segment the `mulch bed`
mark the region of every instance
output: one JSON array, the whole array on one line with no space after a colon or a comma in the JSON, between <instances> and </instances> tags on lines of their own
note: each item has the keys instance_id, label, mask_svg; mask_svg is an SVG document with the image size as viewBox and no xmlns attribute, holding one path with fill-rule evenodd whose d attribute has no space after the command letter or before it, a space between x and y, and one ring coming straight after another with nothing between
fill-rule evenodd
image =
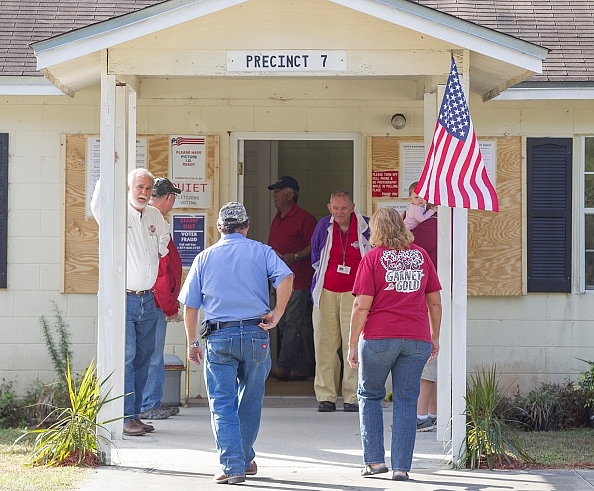
<instances>
[{"instance_id":1,"label":"mulch bed","mask_svg":"<svg viewBox=\"0 0 594 491\"><path fill-rule=\"evenodd\" d=\"M97 455L90 453L85 454L79 463L79 456L77 452L73 451L59 466L75 466L95 468L101 465L101 463Z\"/></svg>"},{"instance_id":2,"label":"mulch bed","mask_svg":"<svg viewBox=\"0 0 594 491\"><path fill-rule=\"evenodd\" d=\"M588 469L594 469L594 462L575 461L571 463L550 465L534 463L528 463L518 460L511 456L508 456L508 460L502 458L501 464L498 459L493 460L493 470L541 470L548 469L565 470ZM485 458L483 457L480 462L479 469L487 470L489 467Z\"/></svg>"}]
</instances>

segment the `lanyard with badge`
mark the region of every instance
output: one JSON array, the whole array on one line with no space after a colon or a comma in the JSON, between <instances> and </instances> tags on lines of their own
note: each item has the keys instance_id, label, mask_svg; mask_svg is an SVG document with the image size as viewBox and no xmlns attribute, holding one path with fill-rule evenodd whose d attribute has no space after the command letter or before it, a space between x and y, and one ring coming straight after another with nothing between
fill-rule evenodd
<instances>
[{"instance_id":1,"label":"lanyard with badge","mask_svg":"<svg viewBox=\"0 0 594 491\"><path fill-rule=\"evenodd\" d=\"M346 274L346 275L350 274L351 267L346 265L346 252L348 245L348 238L351 226L352 213L349 218L349 226L346 233L344 246L342 240L342 233L339 225L337 224L339 239L342 252L342 264L339 264L337 268L337 272L342 274Z\"/></svg>"}]
</instances>

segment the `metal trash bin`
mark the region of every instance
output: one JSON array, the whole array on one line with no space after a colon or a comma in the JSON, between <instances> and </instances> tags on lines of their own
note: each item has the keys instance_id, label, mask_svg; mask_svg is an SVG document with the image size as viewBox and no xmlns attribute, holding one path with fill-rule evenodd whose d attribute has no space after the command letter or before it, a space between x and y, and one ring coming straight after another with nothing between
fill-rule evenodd
<instances>
[{"instance_id":1,"label":"metal trash bin","mask_svg":"<svg viewBox=\"0 0 594 491\"><path fill-rule=\"evenodd\" d=\"M180 406L181 397L180 393L181 381L181 372L187 370L183 362L177 355L171 354L164 354L165 376L165 381L163 390L162 403L169 406Z\"/></svg>"}]
</instances>

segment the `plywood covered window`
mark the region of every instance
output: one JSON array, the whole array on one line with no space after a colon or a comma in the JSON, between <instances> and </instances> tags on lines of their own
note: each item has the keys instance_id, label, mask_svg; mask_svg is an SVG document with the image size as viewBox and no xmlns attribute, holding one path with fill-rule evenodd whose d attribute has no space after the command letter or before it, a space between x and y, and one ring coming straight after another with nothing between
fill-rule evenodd
<instances>
[{"instance_id":1,"label":"plywood covered window","mask_svg":"<svg viewBox=\"0 0 594 491\"><path fill-rule=\"evenodd\" d=\"M64 227L64 270L62 291L68 293L96 293L98 288L98 226L94 218L86 215L86 161L88 137L97 135L70 134L64 136L65 174L64 184L65 194ZM218 215L219 135L207 135L206 140L206 178L214 183L211 198L210 209L193 209L175 208L170 214L197 213L206 213L207 228L206 246L212 244L218 236L215 219ZM168 177L170 150L170 135L138 135L147 138L148 154L147 168L157 177Z\"/></svg>"},{"instance_id":2,"label":"plywood covered window","mask_svg":"<svg viewBox=\"0 0 594 491\"><path fill-rule=\"evenodd\" d=\"M520 137L481 137L479 141L492 143L495 149L494 160L496 180L495 185L501 209L498 213L476 210L469 210L468 217L468 294L490 296L523 295L522 212L522 143ZM373 212L386 201L406 207L408 203L408 191L405 185L401 185L403 172L401 143L415 143L423 145L422 137L369 137L368 142L368 175L370 181L374 172L383 171L393 171L398 173L399 194L398 199L373 198Z\"/></svg>"}]
</instances>

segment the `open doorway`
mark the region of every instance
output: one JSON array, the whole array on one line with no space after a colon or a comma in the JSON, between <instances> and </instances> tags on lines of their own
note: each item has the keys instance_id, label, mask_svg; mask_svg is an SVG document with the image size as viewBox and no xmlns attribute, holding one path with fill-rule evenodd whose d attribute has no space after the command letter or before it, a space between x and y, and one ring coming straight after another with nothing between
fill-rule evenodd
<instances>
[{"instance_id":1,"label":"open doorway","mask_svg":"<svg viewBox=\"0 0 594 491\"><path fill-rule=\"evenodd\" d=\"M289 175L298 180L300 188L298 204L319 219L328 214L327 204L330 194L337 189L344 189L352 193L356 202L359 197L365 202L362 196L358 196L361 185L362 166L360 147L360 135L298 134L232 134L231 149L237 149L237 161L231 156L231 162L242 162L243 174L239 176L237 183L237 199L243 202L251 219L249 238L267 243L270 225L277 211L272 200L272 193L267 187L281 176ZM295 381L281 382L271 379L267 380L266 396L313 396L313 376L305 381ZM273 367L275 367L280 343L278 329L271 331L271 348Z\"/></svg>"}]
</instances>

